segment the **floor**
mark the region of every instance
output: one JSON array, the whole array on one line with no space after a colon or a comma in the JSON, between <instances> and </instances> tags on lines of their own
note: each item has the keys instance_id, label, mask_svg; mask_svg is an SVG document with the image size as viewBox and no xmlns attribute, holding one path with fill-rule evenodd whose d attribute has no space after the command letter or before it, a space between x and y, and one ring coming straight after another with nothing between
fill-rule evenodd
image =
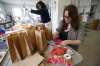
<instances>
[{"instance_id":1,"label":"floor","mask_svg":"<svg viewBox=\"0 0 100 66\"><path fill-rule=\"evenodd\" d=\"M79 49L80 55L81 53L84 59L83 62L82 62L77 66L100 66L100 30L88 30L87 35L85 38L85 42L84 40L83 44L81 44Z\"/></svg>"}]
</instances>

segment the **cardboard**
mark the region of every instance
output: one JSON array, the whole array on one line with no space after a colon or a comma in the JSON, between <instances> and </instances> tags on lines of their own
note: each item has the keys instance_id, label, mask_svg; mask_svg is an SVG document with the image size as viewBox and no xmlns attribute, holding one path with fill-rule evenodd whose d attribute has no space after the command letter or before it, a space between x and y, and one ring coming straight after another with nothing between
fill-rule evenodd
<instances>
[{"instance_id":1,"label":"cardboard","mask_svg":"<svg viewBox=\"0 0 100 66\"><path fill-rule=\"evenodd\" d=\"M13 62L13 66L37 66L43 61L44 57L42 57L39 53L35 53L35 54L21 61L14 63Z\"/></svg>"}]
</instances>

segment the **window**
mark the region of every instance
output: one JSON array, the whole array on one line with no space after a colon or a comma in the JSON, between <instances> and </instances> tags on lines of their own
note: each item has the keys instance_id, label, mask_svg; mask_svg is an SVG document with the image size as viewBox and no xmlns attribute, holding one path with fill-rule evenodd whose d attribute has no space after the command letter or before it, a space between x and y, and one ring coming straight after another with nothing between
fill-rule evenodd
<instances>
[{"instance_id":1,"label":"window","mask_svg":"<svg viewBox=\"0 0 100 66\"><path fill-rule=\"evenodd\" d=\"M4 22L5 18L4 14L2 12L2 8L0 8L0 23Z\"/></svg>"},{"instance_id":2,"label":"window","mask_svg":"<svg viewBox=\"0 0 100 66\"><path fill-rule=\"evenodd\" d=\"M14 8L12 9L13 15L13 16L20 17L22 16L22 12L21 8Z\"/></svg>"}]
</instances>

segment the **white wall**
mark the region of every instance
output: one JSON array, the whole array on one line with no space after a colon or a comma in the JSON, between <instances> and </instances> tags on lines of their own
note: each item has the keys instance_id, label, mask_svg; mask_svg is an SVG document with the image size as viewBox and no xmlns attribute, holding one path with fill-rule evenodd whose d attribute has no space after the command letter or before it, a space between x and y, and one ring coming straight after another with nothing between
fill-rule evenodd
<instances>
[{"instance_id":1,"label":"white wall","mask_svg":"<svg viewBox=\"0 0 100 66\"><path fill-rule=\"evenodd\" d=\"M51 5L52 3L51 8L51 17L52 27L52 31L55 32L56 32L56 29L58 25L58 0L51 0Z\"/></svg>"},{"instance_id":2,"label":"white wall","mask_svg":"<svg viewBox=\"0 0 100 66\"><path fill-rule=\"evenodd\" d=\"M52 0L53 3L50 5L52 5L51 9L52 7L52 22L53 32L56 32L56 28L58 27L59 23L59 21L60 23L63 16L63 11L65 6L71 3L71 0ZM56 3L56 4L55 5L55 3Z\"/></svg>"},{"instance_id":3,"label":"white wall","mask_svg":"<svg viewBox=\"0 0 100 66\"><path fill-rule=\"evenodd\" d=\"M65 6L71 3L71 0L59 0L58 5L58 22L60 22L63 16L63 11Z\"/></svg>"},{"instance_id":4,"label":"white wall","mask_svg":"<svg viewBox=\"0 0 100 66\"><path fill-rule=\"evenodd\" d=\"M50 4L51 6L51 16L52 28L53 32L56 32L56 28L58 27L59 23L61 20L63 16L63 12L65 5L67 5L71 3L71 1L69 0L51 0Z\"/></svg>"}]
</instances>

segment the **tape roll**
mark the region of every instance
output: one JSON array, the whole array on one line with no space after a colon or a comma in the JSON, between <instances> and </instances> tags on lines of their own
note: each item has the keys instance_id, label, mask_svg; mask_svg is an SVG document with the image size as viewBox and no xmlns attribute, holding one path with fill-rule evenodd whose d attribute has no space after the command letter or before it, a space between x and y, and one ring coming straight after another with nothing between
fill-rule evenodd
<instances>
[{"instance_id":1,"label":"tape roll","mask_svg":"<svg viewBox=\"0 0 100 66\"><path fill-rule=\"evenodd\" d=\"M71 59L71 55L69 54L64 54L64 58L67 60Z\"/></svg>"}]
</instances>

